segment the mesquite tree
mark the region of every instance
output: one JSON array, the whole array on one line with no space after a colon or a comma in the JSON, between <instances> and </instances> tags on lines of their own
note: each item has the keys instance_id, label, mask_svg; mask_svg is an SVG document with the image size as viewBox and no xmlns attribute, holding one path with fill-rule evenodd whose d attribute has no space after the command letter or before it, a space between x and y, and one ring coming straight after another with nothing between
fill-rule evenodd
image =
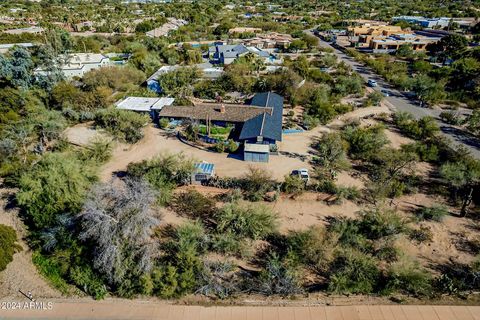
<instances>
[{"instance_id":1,"label":"mesquite tree","mask_svg":"<svg viewBox=\"0 0 480 320\"><path fill-rule=\"evenodd\" d=\"M146 181L135 179L128 179L121 183L99 184L92 190L91 195L86 201L80 216L82 223L81 239L90 241L95 247L93 263L94 267L105 276L112 285L119 285L123 279L132 275L139 276L151 270L156 249L151 239L152 228L158 225L159 221L152 207L156 199L154 194Z\"/></svg>"}]
</instances>

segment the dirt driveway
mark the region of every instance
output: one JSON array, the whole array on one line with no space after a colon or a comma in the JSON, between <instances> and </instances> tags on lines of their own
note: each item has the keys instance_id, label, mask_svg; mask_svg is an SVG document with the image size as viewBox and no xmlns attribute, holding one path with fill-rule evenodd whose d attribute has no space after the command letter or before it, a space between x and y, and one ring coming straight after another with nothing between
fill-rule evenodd
<instances>
[{"instance_id":1,"label":"dirt driveway","mask_svg":"<svg viewBox=\"0 0 480 320\"><path fill-rule=\"evenodd\" d=\"M125 170L128 164L132 162L138 162L155 156L162 153L175 153L182 152L198 161L205 161L215 164L216 175L223 176L237 177L244 174L251 165L270 171L275 179L281 180L285 175L289 174L292 170L300 168L310 168L308 162L304 162L297 158L293 158L281 155L271 155L269 163L258 163L246 162L236 156L231 156L225 153L221 154L207 151L193 147L182 142L177 137L167 137L162 130L149 125L145 130L145 136L139 143L132 145L118 144L114 150L112 159L101 169L101 179L104 181L110 179L115 172Z\"/></svg>"}]
</instances>

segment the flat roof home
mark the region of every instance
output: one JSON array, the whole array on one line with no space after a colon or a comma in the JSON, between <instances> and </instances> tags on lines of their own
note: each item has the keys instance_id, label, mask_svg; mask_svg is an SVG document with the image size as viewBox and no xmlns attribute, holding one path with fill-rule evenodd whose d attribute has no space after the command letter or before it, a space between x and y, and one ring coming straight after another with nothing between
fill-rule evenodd
<instances>
[{"instance_id":1,"label":"flat roof home","mask_svg":"<svg viewBox=\"0 0 480 320\"><path fill-rule=\"evenodd\" d=\"M42 33L44 32L44 28L35 26L31 26L31 27L22 28L6 30L2 32L9 34L21 34L25 33L36 34Z\"/></svg>"},{"instance_id":2,"label":"flat roof home","mask_svg":"<svg viewBox=\"0 0 480 320\"><path fill-rule=\"evenodd\" d=\"M220 78L223 74L225 70L221 67L214 67L208 64L200 64L193 66L183 66L179 65L169 66L162 66L156 71L146 80L147 88L154 92L161 93L162 91L159 81L158 81L161 75L177 70L181 68L190 67L194 67L198 68L201 72L201 79L208 80L214 80Z\"/></svg>"},{"instance_id":3,"label":"flat roof home","mask_svg":"<svg viewBox=\"0 0 480 320\"><path fill-rule=\"evenodd\" d=\"M244 143L244 160L248 161L263 162L268 162L271 146L282 140L283 104L283 97L273 92L255 93L249 105L211 103L192 106L166 106L160 110L158 116L161 118L184 119L195 120L207 123L211 123L223 125L232 124L235 126L234 133L234 139Z\"/></svg>"},{"instance_id":4,"label":"flat roof home","mask_svg":"<svg viewBox=\"0 0 480 320\"><path fill-rule=\"evenodd\" d=\"M115 103L117 109L134 111L139 112L147 112L155 119L157 116L159 111L163 109L166 106L170 106L174 103L174 98L161 97L139 97L129 96L122 100Z\"/></svg>"},{"instance_id":5,"label":"flat roof home","mask_svg":"<svg viewBox=\"0 0 480 320\"><path fill-rule=\"evenodd\" d=\"M5 53L12 48L16 46L22 47L25 48L30 48L36 46L35 44L31 43L15 43L11 44L0 44L0 53Z\"/></svg>"}]
</instances>

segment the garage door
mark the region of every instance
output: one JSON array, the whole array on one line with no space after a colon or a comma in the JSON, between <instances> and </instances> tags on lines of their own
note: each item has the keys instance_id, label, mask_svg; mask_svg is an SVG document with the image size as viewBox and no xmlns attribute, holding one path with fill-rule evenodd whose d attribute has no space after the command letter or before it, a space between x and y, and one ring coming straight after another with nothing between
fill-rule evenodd
<instances>
[{"instance_id":1,"label":"garage door","mask_svg":"<svg viewBox=\"0 0 480 320\"><path fill-rule=\"evenodd\" d=\"M256 162L268 162L269 160L269 153L265 153L249 152L244 152L244 159L245 161Z\"/></svg>"}]
</instances>

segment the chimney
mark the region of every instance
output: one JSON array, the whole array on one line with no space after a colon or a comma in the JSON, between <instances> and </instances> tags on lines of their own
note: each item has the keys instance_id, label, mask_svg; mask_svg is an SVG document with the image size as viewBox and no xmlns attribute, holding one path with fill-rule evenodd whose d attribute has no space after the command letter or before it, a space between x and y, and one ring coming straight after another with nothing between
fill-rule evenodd
<instances>
[{"instance_id":1,"label":"chimney","mask_svg":"<svg viewBox=\"0 0 480 320\"><path fill-rule=\"evenodd\" d=\"M225 107L223 103L220 107L220 113L225 113Z\"/></svg>"}]
</instances>

